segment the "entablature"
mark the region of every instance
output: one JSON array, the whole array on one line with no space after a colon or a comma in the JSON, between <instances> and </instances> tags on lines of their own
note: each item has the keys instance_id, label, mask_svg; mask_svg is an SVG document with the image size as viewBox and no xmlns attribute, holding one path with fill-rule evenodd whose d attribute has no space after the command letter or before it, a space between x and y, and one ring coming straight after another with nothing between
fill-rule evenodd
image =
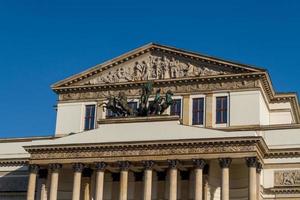
<instances>
[{"instance_id":1,"label":"entablature","mask_svg":"<svg viewBox=\"0 0 300 200\"><path fill-rule=\"evenodd\" d=\"M102 161L110 162L114 162L122 160L134 161L145 160L156 160L179 159L184 160L196 158L211 159L226 157L238 158L251 157L255 156L262 160L268 149L266 145L261 137L247 137L243 138L225 138L198 140L162 141L145 142L139 143L140 142L105 144L93 144L63 145L25 146L25 150L31 154L30 163L41 164L58 162L63 163L81 162L86 163Z\"/></svg>"}]
</instances>

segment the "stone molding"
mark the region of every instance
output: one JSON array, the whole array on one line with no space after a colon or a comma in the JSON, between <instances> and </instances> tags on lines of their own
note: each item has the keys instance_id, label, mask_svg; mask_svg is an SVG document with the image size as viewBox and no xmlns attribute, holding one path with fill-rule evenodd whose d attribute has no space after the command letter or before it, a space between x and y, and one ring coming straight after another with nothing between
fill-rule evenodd
<instances>
[{"instance_id":1,"label":"stone molding","mask_svg":"<svg viewBox=\"0 0 300 200\"><path fill-rule=\"evenodd\" d=\"M0 160L0 167L11 167L24 166L28 165L29 161L29 159L23 160L19 159L21 160L17 159L7 159L3 160Z\"/></svg>"},{"instance_id":2,"label":"stone molding","mask_svg":"<svg viewBox=\"0 0 300 200\"><path fill-rule=\"evenodd\" d=\"M223 138L212 140L201 140L197 141L193 140L149 142L145 143L99 144L77 145L46 146L40 146L24 147L31 155L31 162L46 160L50 162L61 159L65 162L68 159L75 160L80 158L99 159L99 161L104 161L109 160L113 162L120 160L120 158L140 157L141 160L146 157L155 156L156 158L175 155L177 156L184 155L213 154L215 155L227 153L229 154L254 153L262 159L268 148L261 137L251 137L249 138Z\"/></svg>"},{"instance_id":3,"label":"stone molding","mask_svg":"<svg viewBox=\"0 0 300 200\"><path fill-rule=\"evenodd\" d=\"M196 169L203 169L205 167L206 163L207 162L203 159L193 159L193 162Z\"/></svg>"},{"instance_id":4,"label":"stone molding","mask_svg":"<svg viewBox=\"0 0 300 200\"><path fill-rule=\"evenodd\" d=\"M183 78L179 79L161 80L154 81L153 84L154 90L160 88L162 93L166 93L170 89L175 95L182 94L218 90L226 90L247 89L260 88L259 79L262 74L256 74L242 75L238 74L236 75L228 75L205 77ZM60 101L99 99L105 99L109 96L113 95L116 96L120 91L125 92L125 96L131 97L140 96L140 87L146 83L146 81L136 81L138 82L126 83L106 84L102 85L84 86L78 86L74 88L60 88L58 92Z\"/></svg>"},{"instance_id":5,"label":"stone molding","mask_svg":"<svg viewBox=\"0 0 300 200\"><path fill-rule=\"evenodd\" d=\"M219 158L219 164L221 168L229 168L232 162L232 158Z\"/></svg>"}]
</instances>

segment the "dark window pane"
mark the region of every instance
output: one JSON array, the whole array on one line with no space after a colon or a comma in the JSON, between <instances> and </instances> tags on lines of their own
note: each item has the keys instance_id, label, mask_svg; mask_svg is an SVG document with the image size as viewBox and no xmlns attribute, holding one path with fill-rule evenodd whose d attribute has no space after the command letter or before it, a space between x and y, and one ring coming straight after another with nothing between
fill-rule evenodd
<instances>
[{"instance_id":1,"label":"dark window pane","mask_svg":"<svg viewBox=\"0 0 300 200\"><path fill-rule=\"evenodd\" d=\"M96 109L95 105L88 105L86 106L85 119L85 127L84 125L85 129L84 127L85 130L90 130L95 128L95 107Z\"/></svg>"},{"instance_id":2,"label":"dark window pane","mask_svg":"<svg viewBox=\"0 0 300 200\"><path fill-rule=\"evenodd\" d=\"M216 100L216 123L218 124L223 123L227 123L227 119L228 113L227 109L228 105L227 107L228 98L226 97L217 97Z\"/></svg>"},{"instance_id":3,"label":"dark window pane","mask_svg":"<svg viewBox=\"0 0 300 200\"><path fill-rule=\"evenodd\" d=\"M223 112L223 123L227 123L227 112Z\"/></svg>"},{"instance_id":4,"label":"dark window pane","mask_svg":"<svg viewBox=\"0 0 300 200\"><path fill-rule=\"evenodd\" d=\"M194 98L193 101L193 107L192 114L193 112L192 119L192 124L195 125L203 125L203 121L204 117L203 118L204 112L204 98Z\"/></svg>"},{"instance_id":5,"label":"dark window pane","mask_svg":"<svg viewBox=\"0 0 300 200\"><path fill-rule=\"evenodd\" d=\"M177 115L181 117L181 99L176 99L175 98L174 103L171 107L171 109L170 114L173 115Z\"/></svg>"}]
</instances>

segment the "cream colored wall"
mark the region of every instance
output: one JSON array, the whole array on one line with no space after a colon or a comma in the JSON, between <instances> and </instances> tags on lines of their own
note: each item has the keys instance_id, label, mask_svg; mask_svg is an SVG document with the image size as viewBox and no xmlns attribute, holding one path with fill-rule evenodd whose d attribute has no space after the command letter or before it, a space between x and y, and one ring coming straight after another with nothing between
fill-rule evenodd
<instances>
[{"instance_id":1,"label":"cream colored wall","mask_svg":"<svg viewBox=\"0 0 300 200\"><path fill-rule=\"evenodd\" d=\"M270 124L289 124L293 123L293 120L291 111L287 110L287 111L274 112L270 112Z\"/></svg>"},{"instance_id":2,"label":"cream colored wall","mask_svg":"<svg viewBox=\"0 0 300 200\"><path fill-rule=\"evenodd\" d=\"M84 130L84 124L85 106L88 105L92 105L97 103L95 102L82 102L80 103L59 103L57 106L57 113L56 128L55 135L74 133L80 132Z\"/></svg>"},{"instance_id":3,"label":"cream colored wall","mask_svg":"<svg viewBox=\"0 0 300 200\"><path fill-rule=\"evenodd\" d=\"M260 108L260 92L258 91L247 91L245 92L231 92L230 95L230 124L231 126L252 125L256 125L261 124L260 117L261 117Z\"/></svg>"}]
</instances>

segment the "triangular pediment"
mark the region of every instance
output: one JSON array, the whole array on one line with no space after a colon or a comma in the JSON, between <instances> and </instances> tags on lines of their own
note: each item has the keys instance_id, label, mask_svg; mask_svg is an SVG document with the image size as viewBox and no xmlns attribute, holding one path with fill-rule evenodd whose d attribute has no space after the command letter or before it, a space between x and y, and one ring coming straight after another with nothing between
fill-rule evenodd
<instances>
[{"instance_id":1,"label":"triangular pediment","mask_svg":"<svg viewBox=\"0 0 300 200\"><path fill-rule=\"evenodd\" d=\"M148 81L175 79L179 79L189 77L196 77L219 76L225 75L258 72L265 71L262 69L236 63L194 53L183 50L151 43L127 53L123 55L87 70L57 83L52 86L54 88L90 85L96 85L142 81Z\"/></svg>"}]
</instances>

